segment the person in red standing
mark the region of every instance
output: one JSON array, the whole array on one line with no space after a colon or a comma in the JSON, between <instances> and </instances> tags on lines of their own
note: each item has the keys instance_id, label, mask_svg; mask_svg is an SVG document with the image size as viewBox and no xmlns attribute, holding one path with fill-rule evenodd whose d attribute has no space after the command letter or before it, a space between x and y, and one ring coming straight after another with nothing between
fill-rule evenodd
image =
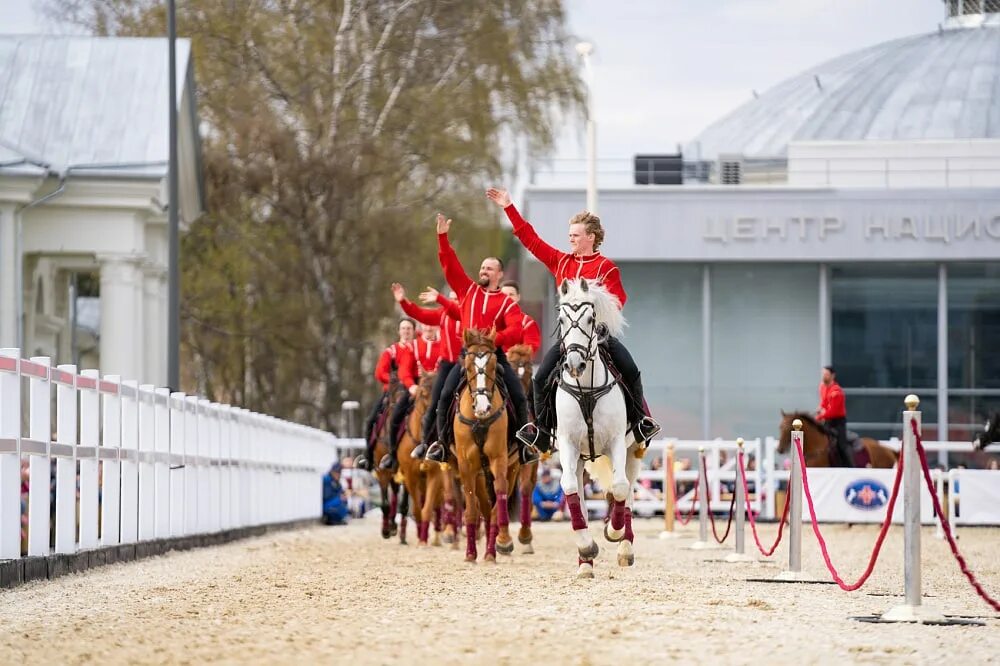
<instances>
[{"instance_id":1,"label":"person in red standing","mask_svg":"<svg viewBox=\"0 0 1000 666\"><path fill-rule=\"evenodd\" d=\"M816 418L825 425L828 430L835 438L837 452L841 465L845 467L853 467L853 454L848 443L846 420L846 409L845 398L842 388L836 380L836 374L832 366L823 366L819 388L820 403L816 413Z\"/></svg>"},{"instance_id":2,"label":"person in red standing","mask_svg":"<svg viewBox=\"0 0 1000 666\"><path fill-rule=\"evenodd\" d=\"M523 314L518 305L499 290L499 285L503 278L503 263L498 257L487 257L481 263L478 280L474 281L465 271L449 241L448 234L452 221L439 213L437 217L437 230L439 246L439 260L447 282L457 295L462 330L496 331L495 343L498 367L502 369L502 379L513 407L518 427L528 422L526 397L516 374L507 361L504 351L520 339ZM431 408L435 410L439 436L446 432L447 420L451 413L451 405L461 377L462 364L456 363L446 379L441 394L445 399ZM426 459L437 462L444 462L446 449L439 439L427 448ZM528 443L521 447L521 462L530 462L538 459L537 451ZM464 354L464 349L459 355L460 360Z\"/></svg>"},{"instance_id":3,"label":"person in red standing","mask_svg":"<svg viewBox=\"0 0 1000 666\"><path fill-rule=\"evenodd\" d=\"M430 442L435 440L435 412L445 381L458 359L462 344L461 316L456 293L451 291L448 299L430 286L420 294L420 301L426 304L435 303L441 307L427 308L418 305L407 299L404 288L396 282L392 287L395 299L405 314L424 324L436 324L442 332L441 339L441 353L438 365L438 372L432 391L430 405L422 420L422 440L410 455L416 459L422 458L425 454Z\"/></svg>"},{"instance_id":4,"label":"person in red standing","mask_svg":"<svg viewBox=\"0 0 1000 666\"><path fill-rule=\"evenodd\" d=\"M569 234L570 253L563 252L545 243L530 224L521 216L506 190L491 188L486 193L487 197L503 209L513 226L513 233L531 253L553 273L557 287L563 280L583 278L597 282L617 298L623 308L627 298L618 266L598 251L605 233L599 217L586 211L570 219ZM626 394L626 403L629 427L636 441L641 443L650 441L660 430L660 426L650 415L644 399L640 372L632 356L619 340L609 336L605 344L614 365L621 374ZM533 377L534 400L536 423L524 426L518 434L519 439L535 444L540 451L549 450L555 418L550 378L561 357L560 343L556 343L547 352Z\"/></svg>"},{"instance_id":5,"label":"person in red standing","mask_svg":"<svg viewBox=\"0 0 1000 666\"><path fill-rule=\"evenodd\" d=\"M442 344L438 338L439 326L420 323L420 334L413 340L413 347L412 362L409 370L417 380L418 384L421 373L431 373L437 371L442 355ZM393 471L398 467L397 452L401 427L413 404L413 391L398 401L394 407L389 422L389 433L388 437L389 451L382 459L379 464L380 469ZM392 287L395 297L397 288L401 291L402 287L395 282Z\"/></svg>"},{"instance_id":6,"label":"person in red standing","mask_svg":"<svg viewBox=\"0 0 1000 666\"><path fill-rule=\"evenodd\" d=\"M519 343L531 347L532 357L537 353L541 346L541 332L537 323L531 316L524 314L522 320L522 335ZM505 280L501 285L501 291L509 297L514 302L520 306L521 297L519 284L513 280Z\"/></svg>"},{"instance_id":7,"label":"person in red standing","mask_svg":"<svg viewBox=\"0 0 1000 666\"><path fill-rule=\"evenodd\" d=\"M413 341L415 326L411 319L405 318L399 322L398 330L399 340L385 349L381 354L374 373L376 380L382 384L383 393L375 403L366 423L365 433L366 445L366 454L357 459L356 466L371 472L373 468L372 457L378 433L376 426L383 411L389 407L390 389L394 381L401 381L411 396L416 392L416 385L415 360L413 356Z\"/></svg>"}]
</instances>

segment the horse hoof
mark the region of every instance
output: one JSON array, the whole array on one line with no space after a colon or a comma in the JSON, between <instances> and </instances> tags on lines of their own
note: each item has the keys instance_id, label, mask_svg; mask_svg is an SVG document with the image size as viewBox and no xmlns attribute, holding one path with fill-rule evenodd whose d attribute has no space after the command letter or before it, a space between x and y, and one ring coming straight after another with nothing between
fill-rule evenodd
<instances>
[{"instance_id":1,"label":"horse hoof","mask_svg":"<svg viewBox=\"0 0 1000 666\"><path fill-rule=\"evenodd\" d=\"M634 554L619 554L617 558L620 567L630 567L634 565Z\"/></svg>"},{"instance_id":2,"label":"horse hoof","mask_svg":"<svg viewBox=\"0 0 1000 666\"><path fill-rule=\"evenodd\" d=\"M609 531L609 528L611 528L610 522L604 524L604 535L607 541L612 543L616 543L621 542L624 537L624 530L622 529L620 534L617 538L613 538L613 537Z\"/></svg>"},{"instance_id":3,"label":"horse hoof","mask_svg":"<svg viewBox=\"0 0 1000 666\"><path fill-rule=\"evenodd\" d=\"M589 546L582 548L578 548L579 557L584 560L593 560L599 555L599 547L596 542L592 541Z\"/></svg>"},{"instance_id":4,"label":"horse hoof","mask_svg":"<svg viewBox=\"0 0 1000 666\"><path fill-rule=\"evenodd\" d=\"M531 543L526 543L528 544L524 544L524 547L522 551L523 554L534 554L534 550Z\"/></svg>"},{"instance_id":5,"label":"horse hoof","mask_svg":"<svg viewBox=\"0 0 1000 666\"><path fill-rule=\"evenodd\" d=\"M452 544L456 542L454 535L450 533L445 533L442 539L445 544Z\"/></svg>"},{"instance_id":6,"label":"horse hoof","mask_svg":"<svg viewBox=\"0 0 1000 666\"><path fill-rule=\"evenodd\" d=\"M383 539L388 540L392 535L391 531L387 528L383 528L381 532L381 535Z\"/></svg>"},{"instance_id":7,"label":"horse hoof","mask_svg":"<svg viewBox=\"0 0 1000 666\"><path fill-rule=\"evenodd\" d=\"M580 579L594 579L593 563L582 563L578 565L577 578Z\"/></svg>"},{"instance_id":8,"label":"horse hoof","mask_svg":"<svg viewBox=\"0 0 1000 666\"><path fill-rule=\"evenodd\" d=\"M496 544L497 553L503 555L511 555L514 550L514 544L512 539L510 542L504 543L498 540Z\"/></svg>"},{"instance_id":9,"label":"horse hoof","mask_svg":"<svg viewBox=\"0 0 1000 666\"><path fill-rule=\"evenodd\" d=\"M487 553L484 557L484 562L487 562L495 564L496 562L496 554L491 553Z\"/></svg>"},{"instance_id":10,"label":"horse hoof","mask_svg":"<svg viewBox=\"0 0 1000 666\"><path fill-rule=\"evenodd\" d=\"M441 547L442 545L442 541L440 535L436 534L432 540L430 545L436 547Z\"/></svg>"},{"instance_id":11,"label":"horse hoof","mask_svg":"<svg viewBox=\"0 0 1000 666\"><path fill-rule=\"evenodd\" d=\"M473 554L467 554L465 558L465 562L472 564L475 564L477 561L477 555Z\"/></svg>"},{"instance_id":12,"label":"horse hoof","mask_svg":"<svg viewBox=\"0 0 1000 666\"><path fill-rule=\"evenodd\" d=\"M405 538L401 538L399 541L399 544L402 545L408 545L408 543L406 539Z\"/></svg>"},{"instance_id":13,"label":"horse hoof","mask_svg":"<svg viewBox=\"0 0 1000 666\"><path fill-rule=\"evenodd\" d=\"M390 527L389 531L389 535L392 536L396 536L398 533L398 527L394 525Z\"/></svg>"},{"instance_id":14,"label":"horse hoof","mask_svg":"<svg viewBox=\"0 0 1000 666\"><path fill-rule=\"evenodd\" d=\"M532 534L529 528L526 530L522 528L518 534L518 540L520 544L525 545L529 545L532 541Z\"/></svg>"}]
</instances>

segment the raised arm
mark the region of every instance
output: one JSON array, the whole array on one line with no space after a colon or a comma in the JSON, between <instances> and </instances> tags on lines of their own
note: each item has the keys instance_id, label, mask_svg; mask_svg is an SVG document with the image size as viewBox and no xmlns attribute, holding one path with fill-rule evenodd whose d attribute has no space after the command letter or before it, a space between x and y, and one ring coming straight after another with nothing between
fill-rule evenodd
<instances>
[{"instance_id":1,"label":"raised arm","mask_svg":"<svg viewBox=\"0 0 1000 666\"><path fill-rule=\"evenodd\" d=\"M567 255L542 240L530 223L525 220L513 204L507 191L493 188L487 191L487 197L503 209L512 225L514 235L522 242L523 246L549 269L555 275L560 261Z\"/></svg>"},{"instance_id":2,"label":"raised arm","mask_svg":"<svg viewBox=\"0 0 1000 666\"><path fill-rule=\"evenodd\" d=\"M406 298L405 291L403 287L398 283L393 283L391 288L393 292L394 298L406 315L421 323L432 326L438 326L440 322L441 309L422 308Z\"/></svg>"},{"instance_id":3,"label":"raised arm","mask_svg":"<svg viewBox=\"0 0 1000 666\"><path fill-rule=\"evenodd\" d=\"M459 258L450 244L447 234L450 228L451 221L438 212L437 219L437 228L439 249L438 257L447 282L454 291L459 294L464 294L474 283L462 266Z\"/></svg>"}]
</instances>

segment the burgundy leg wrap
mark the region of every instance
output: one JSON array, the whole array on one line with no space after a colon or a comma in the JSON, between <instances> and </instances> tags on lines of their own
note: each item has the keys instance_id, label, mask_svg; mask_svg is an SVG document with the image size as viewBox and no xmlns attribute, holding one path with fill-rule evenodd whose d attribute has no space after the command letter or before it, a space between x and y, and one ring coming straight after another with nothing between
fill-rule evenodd
<instances>
[{"instance_id":1,"label":"burgundy leg wrap","mask_svg":"<svg viewBox=\"0 0 1000 666\"><path fill-rule=\"evenodd\" d=\"M497 517L497 525L500 527L508 527L510 522L508 504L508 495L505 493L496 495Z\"/></svg>"},{"instance_id":2,"label":"burgundy leg wrap","mask_svg":"<svg viewBox=\"0 0 1000 666\"><path fill-rule=\"evenodd\" d=\"M400 540L404 541L406 537L407 525L407 520L405 516L401 517L399 531Z\"/></svg>"},{"instance_id":3,"label":"burgundy leg wrap","mask_svg":"<svg viewBox=\"0 0 1000 666\"><path fill-rule=\"evenodd\" d=\"M476 558L477 556L476 531L476 523L466 523L467 545L467 551L466 553L467 557Z\"/></svg>"},{"instance_id":4,"label":"burgundy leg wrap","mask_svg":"<svg viewBox=\"0 0 1000 666\"><path fill-rule=\"evenodd\" d=\"M418 539L423 543L427 543L429 539L430 524L429 521L422 521L420 527L420 533Z\"/></svg>"},{"instance_id":5,"label":"burgundy leg wrap","mask_svg":"<svg viewBox=\"0 0 1000 666\"><path fill-rule=\"evenodd\" d=\"M634 535L632 527L632 513L631 509L626 508L625 519L625 524L624 539L630 543L633 543L634 539Z\"/></svg>"},{"instance_id":6,"label":"burgundy leg wrap","mask_svg":"<svg viewBox=\"0 0 1000 666\"><path fill-rule=\"evenodd\" d=\"M594 561L591 559L585 559L578 557L578 566L584 564L590 564L592 567Z\"/></svg>"},{"instance_id":7,"label":"burgundy leg wrap","mask_svg":"<svg viewBox=\"0 0 1000 666\"><path fill-rule=\"evenodd\" d=\"M620 530L624 527L626 507L624 500L620 501L615 500L611 509L611 525L613 529Z\"/></svg>"},{"instance_id":8,"label":"burgundy leg wrap","mask_svg":"<svg viewBox=\"0 0 1000 666\"><path fill-rule=\"evenodd\" d=\"M443 520L442 519L442 509L438 508L434 510L434 528L436 532L442 531Z\"/></svg>"},{"instance_id":9,"label":"burgundy leg wrap","mask_svg":"<svg viewBox=\"0 0 1000 666\"><path fill-rule=\"evenodd\" d=\"M531 528L531 499L527 494L523 493L520 496L520 523L523 528Z\"/></svg>"},{"instance_id":10,"label":"burgundy leg wrap","mask_svg":"<svg viewBox=\"0 0 1000 666\"><path fill-rule=\"evenodd\" d=\"M397 499L394 494L390 500L389 505L389 517L394 518L397 512Z\"/></svg>"},{"instance_id":11,"label":"burgundy leg wrap","mask_svg":"<svg viewBox=\"0 0 1000 666\"><path fill-rule=\"evenodd\" d=\"M579 530L587 528L587 522L582 510L580 498L578 493L574 493L566 496L566 503L570 512L572 530Z\"/></svg>"},{"instance_id":12,"label":"burgundy leg wrap","mask_svg":"<svg viewBox=\"0 0 1000 666\"><path fill-rule=\"evenodd\" d=\"M496 556L496 543L498 532L498 525L490 525L487 533L486 554Z\"/></svg>"}]
</instances>

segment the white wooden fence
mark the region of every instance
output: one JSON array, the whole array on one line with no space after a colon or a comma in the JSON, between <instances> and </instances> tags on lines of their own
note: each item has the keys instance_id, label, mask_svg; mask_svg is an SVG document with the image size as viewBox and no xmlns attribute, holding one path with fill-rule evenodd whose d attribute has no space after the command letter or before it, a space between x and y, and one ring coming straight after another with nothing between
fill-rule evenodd
<instances>
[{"instance_id":1,"label":"white wooden fence","mask_svg":"<svg viewBox=\"0 0 1000 666\"><path fill-rule=\"evenodd\" d=\"M0 560L21 558L21 458L28 458L28 556L50 555L50 521L54 513L54 553L65 554L98 547L211 533L320 516L322 500L321 478L337 455L336 438L329 433L205 399L88 370L78 373L73 365L51 367L47 356L22 360L18 349L0 349ZM50 505L51 461L55 461L55 511Z\"/></svg>"}]
</instances>

